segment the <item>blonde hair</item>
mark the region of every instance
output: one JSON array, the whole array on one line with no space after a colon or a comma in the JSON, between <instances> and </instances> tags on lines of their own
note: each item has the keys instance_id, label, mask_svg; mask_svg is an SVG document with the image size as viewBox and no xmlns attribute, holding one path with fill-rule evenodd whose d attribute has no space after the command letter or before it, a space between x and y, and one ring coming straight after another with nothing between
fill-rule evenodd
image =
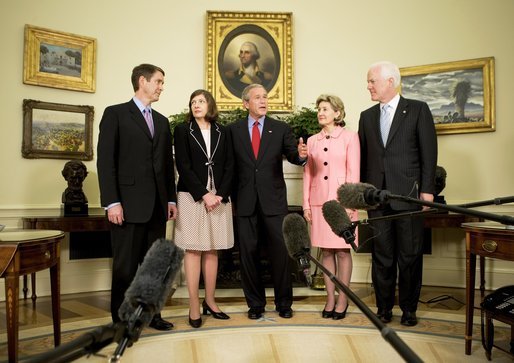
<instances>
[{"instance_id":1,"label":"blonde hair","mask_svg":"<svg viewBox=\"0 0 514 363\"><path fill-rule=\"evenodd\" d=\"M318 108L321 102L328 102L333 110L337 112L338 110L340 113L340 115L334 119L335 125L341 126L345 126L344 116L345 118L345 109L343 101L337 96L333 95L322 94L317 98L316 103L316 108Z\"/></svg>"}]
</instances>

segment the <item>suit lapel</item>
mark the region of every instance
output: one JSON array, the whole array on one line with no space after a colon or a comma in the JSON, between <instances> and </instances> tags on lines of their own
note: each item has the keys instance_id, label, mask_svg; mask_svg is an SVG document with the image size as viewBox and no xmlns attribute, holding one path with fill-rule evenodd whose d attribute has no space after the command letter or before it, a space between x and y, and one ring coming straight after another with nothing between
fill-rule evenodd
<instances>
[{"instance_id":1,"label":"suit lapel","mask_svg":"<svg viewBox=\"0 0 514 363\"><path fill-rule=\"evenodd\" d=\"M404 120L407 114L408 110L408 103L406 99L402 97L401 96L396 110L393 118L388 138L388 142L392 139L398 130L400 126Z\"/></svg>"},{"instance_id":2,"label":"suit lapel","mask_svg":"<svg viewBox=\"0 0 514 363\"><path fill-rule=\"evenodd\" d=\"M137 126L144 132L147 137L151 139L152 137L149 129L145 119L143 115L133 100L129 101L129 111L131 114L132 118ZM152 109L152 116L154 116L154 113ZM155 118L154 120L154 128L155 126Z\"/></svg>"},{"instance_id":3,"label":"suit lapel","mask_svg":"<svg viewBox=\"0 0 514 363\"><path fill-rule=\"evenodd\" d=\"M249 159L255 159L253 152L252 146L251 145L251 141L248 128L248 121L247 119L243 119L236 125L237 135L240 138L242 147L248 155ZM236 153L239 150L235 150Z\"/></svg>"},{"instance_id":4,"label":"suit lapel","mask_svg":"<svg viewBox=\"0 0 514 363\"><path fill-rule=\"evenodd\" d=\"M273 126L272 122L269 118L265 117L263 128L261 136L261 140L259 150L258 156L257 160L258 160L262 159L272 139L273 133Z\"/></svg>"}]
</instances>

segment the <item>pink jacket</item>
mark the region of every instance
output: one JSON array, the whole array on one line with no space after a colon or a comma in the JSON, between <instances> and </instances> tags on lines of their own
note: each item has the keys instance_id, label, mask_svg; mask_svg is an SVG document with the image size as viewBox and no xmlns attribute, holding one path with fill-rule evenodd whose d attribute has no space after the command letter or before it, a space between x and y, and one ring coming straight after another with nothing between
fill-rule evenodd
<instances>
[{"instance_id":1,"label":"pink jacket","mask_svg":"<svg viewBox=\"0 0 514 363\"><path fill-rule=\"evenodd\" d=\"M326 201L337 199L337 190L340 185L346 183L356 183L360 181L360 145L357 133L337 126L329 136L323 130L317 134L310 137L307 142L308 150L308 158L307 163L304 168L303 183L303 209L309 209L313 206L322 206ZM348 214L353 221L357 215L357 211Z\"/></svg>"}]
</instances>

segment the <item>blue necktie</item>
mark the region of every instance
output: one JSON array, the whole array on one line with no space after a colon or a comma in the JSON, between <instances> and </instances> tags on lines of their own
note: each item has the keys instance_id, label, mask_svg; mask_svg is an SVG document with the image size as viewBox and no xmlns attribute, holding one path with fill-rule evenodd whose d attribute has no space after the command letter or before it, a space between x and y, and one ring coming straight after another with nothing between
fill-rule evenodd
<instances>
[{"instance_id":1,"label":"blue necktie","mask_svg":"<svg viewBox=\"0 0 514 363\"><path fill-rule=\"evenodd\" d=\"M391 106L387 104L386 104L382 107L381 111L380 120L380 128L382 139L384 146L386 145L391 124L390 119L391 119L390 110Z\"/></svg>"}]
</instances>

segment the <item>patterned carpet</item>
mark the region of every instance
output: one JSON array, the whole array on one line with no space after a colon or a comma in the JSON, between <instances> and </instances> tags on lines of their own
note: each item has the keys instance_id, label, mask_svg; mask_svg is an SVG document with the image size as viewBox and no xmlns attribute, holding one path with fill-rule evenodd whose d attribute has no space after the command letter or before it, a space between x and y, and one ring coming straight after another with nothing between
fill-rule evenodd
<instances>
[{"instance_id":1,"label":"patterned carpet","mask_svg":"<svg viewBox=\"0 0 514 363\"><path fill-rule=\"evenodd\" d=\"M239 290L219 290L218 303L232 318L226 321L205 317L203 326L199 329L192 329L188 324L187 293L184 288L179 288L162 312L163 317L175 324L175 329L170 332L162 332L145 328L139 340L123 354L123 362L341 362L403 361L400 357L356 306L350 305L346 318L339 321L320 318L320 312L324 306L324 293L305 289L295 289L294 315L292 319L281 319L273 309L272 297L262 320L252 321L246 317L247 307ZM462 359L468 362L487 362L480 340L480 316L476 314L471 357L464 354L464 322L463 305L459 300L463 291L453 289L450 295L440 289L424 288L421 301L435 301L421 304L418 312L419 324L415 327L404 327L399 324L401 311L395 309L393 321L387 326L395 330L399 337L426 362L452 362ZM109 297L106 292L82 295L64 296L62 300L62 344L73 341L95 328L109 323L108 307ZM20 336L19 353L21 358L51 350L53 344L49 298L38 298L35 310L30 302L22 302L20 309ZM506 348L510 338L510 328L495 324L495 343ZM90 357L77 360L87 362L105 362L116 348L117 344L112 344L99 352L104 357ZM353 290L374 310L369 285L356 285ZM513 357L497 349L493 349L493 362L513 362ZM7 360L5 322L0 337L0 360Z\"/></svg>"}]
</instances>

